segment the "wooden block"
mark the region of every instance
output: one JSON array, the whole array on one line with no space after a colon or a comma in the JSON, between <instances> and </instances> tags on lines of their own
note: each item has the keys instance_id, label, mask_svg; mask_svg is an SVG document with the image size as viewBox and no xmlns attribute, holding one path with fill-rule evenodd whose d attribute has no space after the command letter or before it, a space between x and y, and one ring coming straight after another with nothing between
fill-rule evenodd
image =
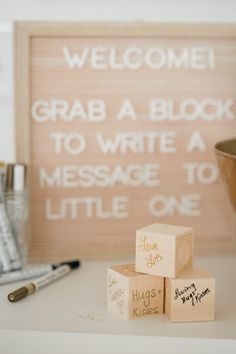
<instances>
[{"instance_id":1,"label":"wooden block","mask_svg":"<svg viewBox=\"0 0 236 354\"><path fill-rule=\"evenodd\" d=\"M157 223L155 224L149 225L136 231L136 271L139 272L166 277L176 277L188 269L192 268L193 240L193 229L191 228Z\"/></svg>"},{"instance_id":2,"label":"wooden block","mask_svg":"<svg viewBox=\"0 0 236 354\"><path fill-rule=\"evenodd\" d=\"M186 272L178 278L172 279L165 279L165 312L170 320L170 321L175 322L200 321L207 321L214 320L215 298L215 280L212 275L203 269L193 269Z\"/></svg>"},{"instance_id":3,"label":"wooden block","mask_svg":"<svg viewBox=\"0 0 236 354\"><path fill-rule=\"evenodd\" d=\"M108 281L107 288L107 300L108 308L113 312L125 319L134 319L154 315L162 314L164 305L164 278L156 276L143 274L135 272L135 264L127 264L108 268L107 281Z\"/></svg>"}]
</instances>

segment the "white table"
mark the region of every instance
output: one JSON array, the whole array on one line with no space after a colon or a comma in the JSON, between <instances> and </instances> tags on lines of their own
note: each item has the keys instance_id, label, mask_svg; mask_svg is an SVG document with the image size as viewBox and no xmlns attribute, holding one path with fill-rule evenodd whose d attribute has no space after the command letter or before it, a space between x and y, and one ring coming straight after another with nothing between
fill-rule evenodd
<instances>
[{"instance_id":1,"label":"white table","mask_svg":"<svg viewBox=\"0 0 236 354\"><path fill-rule=\"evenodd\" d=\"M219 256L198 257L195 262L195 266L204 266L216 276L216 320L212 322L186 323L170 323L165 316L150 317L132 321L121 320L106 311L106 268L112 263L83 263L81 268L70 275L35 294L17 303L8 303L7 294L26 282L5 285L0 287L0 354L29 354L48 353L52 354L69 353L120 353L122 348L124 353L155 353L159 347L162 353L197 353L202 351L208 353L236 353L236 255L223 255ZM123 260L112 264L126 263L131 261Z\"/></svg>"}]
</instances>

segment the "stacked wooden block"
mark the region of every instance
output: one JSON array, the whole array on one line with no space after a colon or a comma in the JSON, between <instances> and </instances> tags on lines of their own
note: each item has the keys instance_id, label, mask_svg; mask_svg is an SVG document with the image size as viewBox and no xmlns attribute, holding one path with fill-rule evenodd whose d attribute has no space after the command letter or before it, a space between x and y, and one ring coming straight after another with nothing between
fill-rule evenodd
<instances>
[{"instance_id":1,"label":"stacked wooden block","mask_svg":"<svg viewBox=\"0 0 236 354\"><path fill-rule=\"evenodd\" d=\"M152 315L159 315L165 312L170 321L176 322L195 321L203 321L214 320L215 282L213 276L204 269L193 268L193 230L190 228L178 226L162 224L152 224L136 231L136 255L135 264L129 264L116 266L108 268L108 275L107 298L109 309L123 318L128 319L134 319Z\"/></svg>"}]
</instances>

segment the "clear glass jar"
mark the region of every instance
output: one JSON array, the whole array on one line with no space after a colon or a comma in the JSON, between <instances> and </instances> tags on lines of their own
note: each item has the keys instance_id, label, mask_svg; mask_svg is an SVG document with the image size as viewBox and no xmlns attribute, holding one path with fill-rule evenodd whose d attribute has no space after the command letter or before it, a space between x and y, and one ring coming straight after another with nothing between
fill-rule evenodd
<instances>
[{"instance_id":1,"label":"clear glass jar","mask_svg":"<svg viewBox=\"0 0 236 354\"><path fill-rule=\"evenodd\" d=\"M21 259L22 266L25 266L27 264L28 256L29 243L27 229L28 220L29 216L28 199L28 194L26 190L18 192L14 192L10 191L5 193L5 200L7 213L12 227L12 231Z\"/></svg>"}]
</instances>

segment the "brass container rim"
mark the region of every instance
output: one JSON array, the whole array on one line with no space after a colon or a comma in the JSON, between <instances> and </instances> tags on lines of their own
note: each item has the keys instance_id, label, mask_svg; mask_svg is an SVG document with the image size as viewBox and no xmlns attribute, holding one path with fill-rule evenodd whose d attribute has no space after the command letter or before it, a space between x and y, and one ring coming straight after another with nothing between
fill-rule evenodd
<instances>
[{"instance_id":1,"label":"brass container rim","mask_svg":"<svg viewBox=\"0 0 236 354\"><path fill-rule=\"evenodd\" d=\"M231 139L220 141L216 143L214 149L215 147L215 152L220 155L227 158L234 159L236 160L236 138L231 138ZM235 152L230 152L227 148L223 147L223 146L232 144L233 142L235 145Z\"/></svg>"}]
</instances>

